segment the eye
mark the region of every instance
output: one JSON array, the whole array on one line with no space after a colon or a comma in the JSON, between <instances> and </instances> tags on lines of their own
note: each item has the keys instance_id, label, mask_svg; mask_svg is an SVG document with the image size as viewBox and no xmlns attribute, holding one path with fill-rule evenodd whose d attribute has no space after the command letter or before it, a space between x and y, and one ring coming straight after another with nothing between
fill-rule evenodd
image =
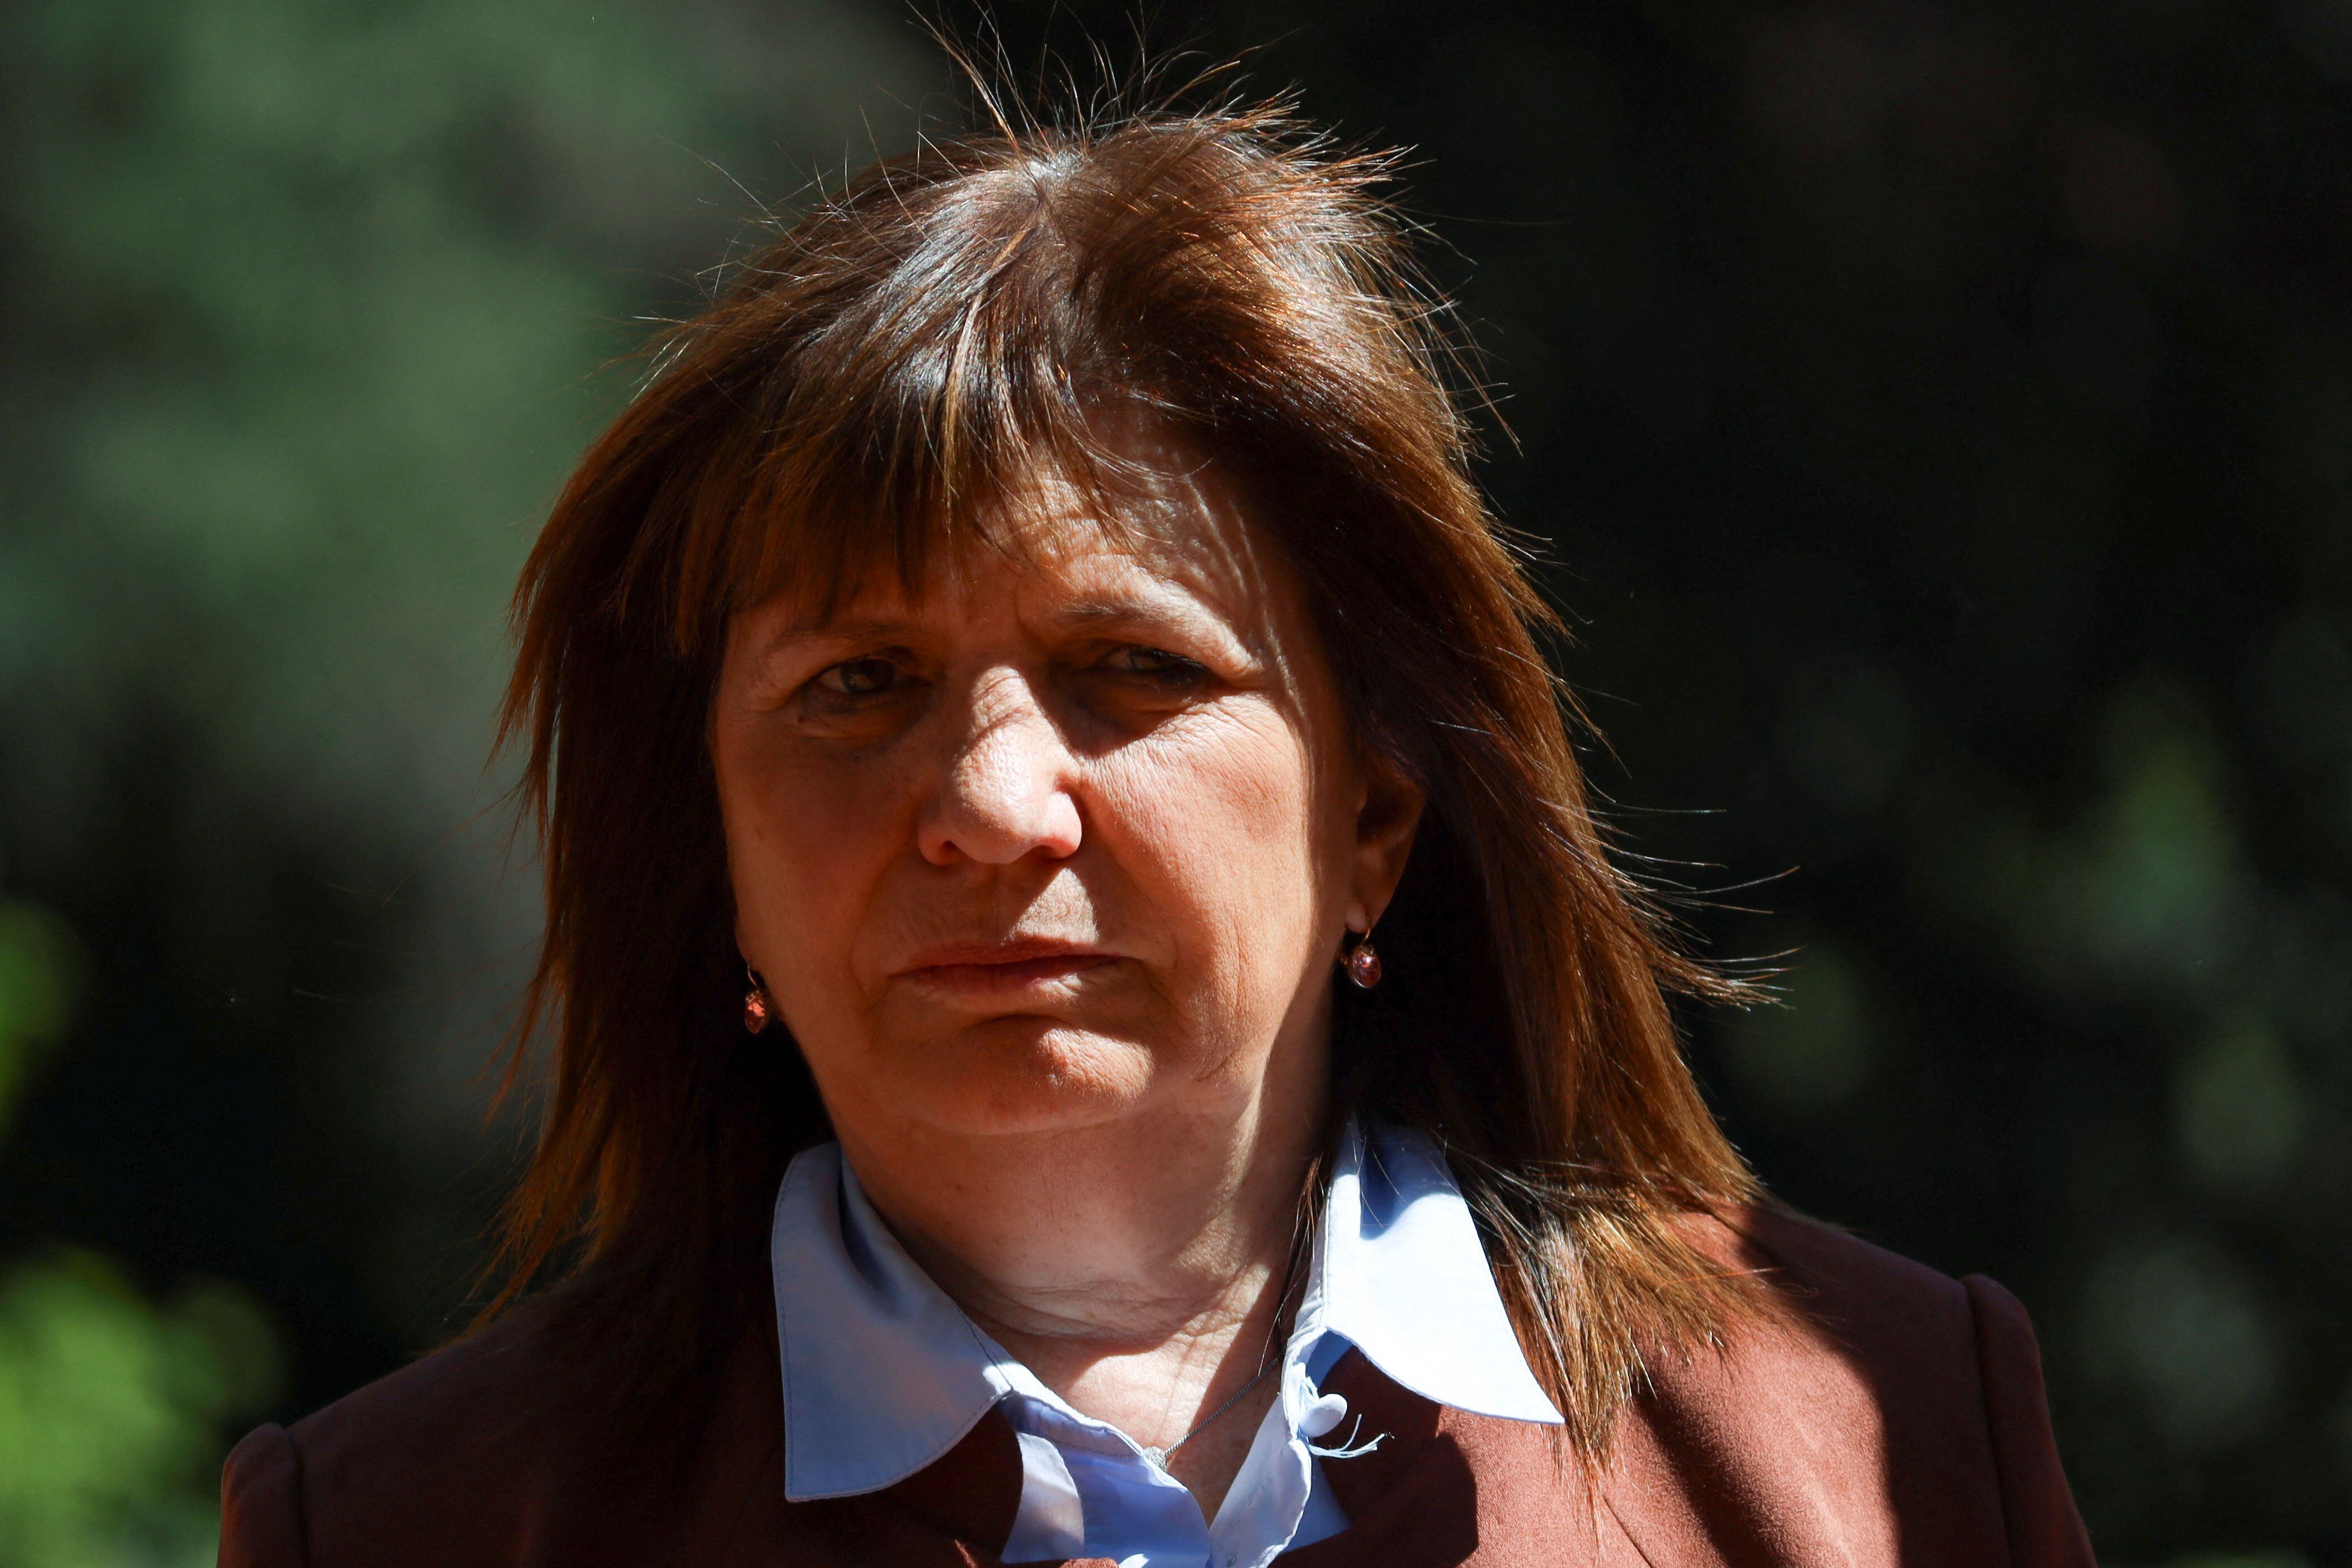
<instances>
[{"instance_id":1,"label":"eye","mask_svg":"<svg viewBox=\"0 0 2352 1568\"><path fill-rule=\"evenodd\" d=\"M904 672L897 663L886 658L871 657L845 661L825 668L814 677L812 685L824 697L835 702L858 700L886 695L905 684Z\"/></svg>"},{"instance_id":2,"label":"eye","mask_svg":"<svg viewBox=\"0 0 2352 1568\"><path fill-rule=\"evenodd\" d=\"M1111 673L1139 678L1160 687L1178 688L1196 684L1208 675L1207 668L1195 660L1168 651L1139 645L1124 645L1108 653L1098 667Z\"/></svg>"}]
</instances>

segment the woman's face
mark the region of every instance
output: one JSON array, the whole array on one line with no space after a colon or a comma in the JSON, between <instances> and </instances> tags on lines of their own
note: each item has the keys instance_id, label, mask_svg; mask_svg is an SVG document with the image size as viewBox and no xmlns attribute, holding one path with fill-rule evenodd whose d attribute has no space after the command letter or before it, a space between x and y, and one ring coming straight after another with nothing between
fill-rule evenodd
<instances>
[{"instance_id":1,"label":"woman's face","mask_svg":"<svg viewBox=\"0 0 2352 1568\"><path fill-rule=\"evenodd\" d=\"M788 595L737 617L717 693L711 738L743 950L803 1052L844 1136L1041 1132L1108 1122L1145 1110L1230 1114L1286 1082L1301 1096L1320 1095L1332 965L1345 930L1378 917L1402 872L1421 801L1392 768L1359 757L1296 584L1248 521L1241 492L1187 446L1139 428L1121 443L1155 478L1125 517L1130 540L1113 544L1072 489L1041 479L1022 513L1023 552L985 552L911 599L886 582L850 595L820 624Z\"/></svg>"}]
</instances>

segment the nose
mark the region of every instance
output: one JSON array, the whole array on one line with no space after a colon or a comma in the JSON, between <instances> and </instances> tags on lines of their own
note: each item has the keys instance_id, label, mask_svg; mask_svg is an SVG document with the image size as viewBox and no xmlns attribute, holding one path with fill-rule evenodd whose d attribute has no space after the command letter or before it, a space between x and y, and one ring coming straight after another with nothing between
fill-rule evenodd
<instances>
[{"instance_id":1,"label":"nose","mask_svg":"<svg viewBox=\"0 0 2352 1568\"><path fill-rule=\"evenodd\" d=\"M930 863L946 866L963 859L987 865L1011 865L1033 854L1057 860L1076 852L1082 836L1078 809L1068 787L1075 761L1058 729L1025 680L1013 671L999 671L978 682L965 710L937 793L919 828L919 851Z\"/></svg>"}]
</instances>

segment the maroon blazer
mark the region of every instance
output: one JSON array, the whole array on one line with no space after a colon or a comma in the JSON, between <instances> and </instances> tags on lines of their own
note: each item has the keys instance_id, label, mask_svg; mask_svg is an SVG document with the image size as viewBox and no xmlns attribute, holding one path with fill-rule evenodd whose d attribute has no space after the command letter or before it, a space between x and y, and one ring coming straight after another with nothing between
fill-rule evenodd
<instances>
[{"instance_id":1,"label":"maroon blazer","mask_svg":"<svg viewBox=\"0 0 2352 1568\"><path fill-rule=\"evenodd\" d=\"M1726 1349L1662 1358L1622 1418L1608 1465L1593 1474L1556 1456L1546 1428L1444 1408L1402 1389L1352 1351L1326 1382L1391 1441L1326 1470L1351 1523L1344 1532L1284 1556L1285 1567L1762 1568L2089 1567L2093 1560L2052 1439L2033 1333L2015 1298L1981 1276L1958 1282L1844 1235L1787 1216L1755 1213L1738 1235L1709 1221L1712 1249L1786 1286L1804 1321L1741 1331ZM221 1568L829 1568L993 1565L1014 1521L1022 1468L1012 1428L993 1413L929 1469L868 1496L800 1504L783 1500L781 1380L772 1317L743 1337L690 1453L645 1454L615 1439L568 1369L563 1345L522 1318L444 1349L287 1428L265 1426L240 1443L226 1467Z\"/></svg>"}]
</instances>

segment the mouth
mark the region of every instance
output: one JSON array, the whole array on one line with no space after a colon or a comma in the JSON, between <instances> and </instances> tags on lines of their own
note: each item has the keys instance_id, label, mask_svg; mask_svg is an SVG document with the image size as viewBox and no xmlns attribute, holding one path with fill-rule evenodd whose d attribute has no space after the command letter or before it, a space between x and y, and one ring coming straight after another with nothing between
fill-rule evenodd
<instances>
[{"instance_id":1,"label":"mouth","mask_svg":"<svg viewBox=\"0 0 2352 1568\"><path fill-rule=\"evenodd\" d=\"M921 951L902 973L904 977L926 987L968 995L1000 995L1042 988L1117 961L1118 955L1097 947L1055 939L1018 937L1003 942L947 943Z\"/></svg>"}]
</instances>

